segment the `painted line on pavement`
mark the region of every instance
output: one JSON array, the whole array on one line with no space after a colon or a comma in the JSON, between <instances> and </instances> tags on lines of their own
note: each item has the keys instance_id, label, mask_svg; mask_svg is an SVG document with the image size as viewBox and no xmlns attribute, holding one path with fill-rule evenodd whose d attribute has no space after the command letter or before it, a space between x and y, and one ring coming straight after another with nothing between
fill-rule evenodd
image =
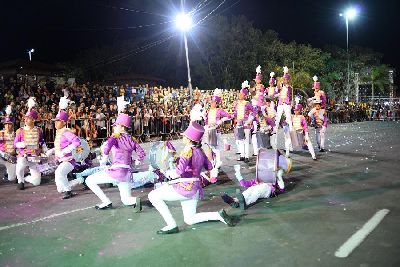
<instances>
[{"instance_id":1,"label":"painted line on pavement","mask_svg":"<svg viewBox=\"0 0 400 267\"><path fill-rule=\"evenodd\" d=\"M33 221L21 223L12 224L7 226L4 226L0 227L0 231L6 230L17 227L31 224L42 221L50 219L64 215L70 214L76 212L85 210L95 207L93 206L89 206L91 207L80 208L82 209L77 209L60 213L53 214L45 217L33 220Z\"/></svg>"},{"instance_id":2,"label":"painted line on pavement","mask_svg":"<svg viewBox=\"0 0 400 267\"><path fill-rule=\"evenodd\" d=\"M375 213L375 215L365 223L361 229L360 229L349 238L335 253L335 256L340 258L344 258L348 256L355 248L361 244L364 240L378 225L389 212L389 210L387 209L382 209Z\"/></svg>"}]
</instances>

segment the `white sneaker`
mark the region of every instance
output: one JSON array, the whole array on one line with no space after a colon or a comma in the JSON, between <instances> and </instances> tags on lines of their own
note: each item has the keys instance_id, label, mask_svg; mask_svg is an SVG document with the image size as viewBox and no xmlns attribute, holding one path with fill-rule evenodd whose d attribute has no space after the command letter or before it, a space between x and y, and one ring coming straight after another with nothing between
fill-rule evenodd
<instances>
[{"instance_id":1,"label":"white sneaker","mask_svg":"<svg viewBox=\"0 0 400 267\"><path fill-rule=\"evenodd\" d=\"M279 172L278 170L277 179L277 184L279 188L279 189L283 190L285 186L284 183L282 176L283 175L283 171L281 169Z\"/></svg>"}]
</instances>

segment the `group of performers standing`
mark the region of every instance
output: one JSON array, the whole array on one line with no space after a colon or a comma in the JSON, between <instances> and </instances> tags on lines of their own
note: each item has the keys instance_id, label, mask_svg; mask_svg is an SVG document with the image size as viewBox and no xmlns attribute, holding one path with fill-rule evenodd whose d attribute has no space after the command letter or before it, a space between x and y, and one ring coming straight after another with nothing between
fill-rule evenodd
<instances>
[{"instance_id":1,"label":"group of performers standing","mask_svg":"<svg viewBox=\"0 0 400 267\"><path fill-rule=\"evenodd\" d=\"M118 186L122 203L127 206L132 206L135 212L141 212L141 198L132 196L131 190L137 180L160 182L148 196L149 200L164 219L166 226L156 233L161 234L179 233L179 229L165 201L180 201L185 223L190 225L206 221L219 221L229 226L234 226L233 219L223 209L217 212L196 212L198 201L203 198L204 176L212 183L217 182L218 170L223 164L221 158L222 145L221 134L221 126L224 121L234 119L236 144L240 156L238 161L249 162L251 141L253 145L254 155L258 155L257 166L261 171L254 180L245 181L240 173L240 165L235 165L235 175L241 186L248 188L243 192L237 191L235 198L223 193L222 199L231 206L245 209L259 198L267 198L284 190L283 174L289 172L291 167L289 152L292 148L294 139L299 140L298 136L304 136L299 145L307 147L313 159L317 159L311 142L306 118L301 114L302 105L297 103L292 111L290 76L288 68L284 66L284 75L278 84L272 71L270 75L269 87L265 88L262 82L261 67L257 67L255 83L252 89L247 81L243 83L232 115L220 108L222 90L216 89L210 102L210 106L203 115L205 127L193 120L183 134L184 147L179 157L170 167L168 171L150 170L144 173L132 173L133 166L139 166L145 157L145 152L132 136L127 133L127 129L131 127L131 120L122 107L113 126L113 132L101 149L105 158L111 155L109 165L94 168L85 179L82 174L72 181L68 181L68 174L73 171L77 163L73 155L81 145L81 139L65 126L69 118L66 110L69 101L64 97L60 100L59 111L55 119L56 135L53 149L47 149L41 129L33 125L38 116L33 97L28 102L28 111L25 116L25 126L13 132L13 122L9 106L3 122L4 130L0 132L0 163L6 166L8 180L17 180L18 184L17 188L21 190L25 189L25 181L37 186L41 183L41 174L38 167L41 154L54 158L58 163L55 170L55 181L58 192L63 194L63 199L68 199L75 195L72 191L73 186L84 182L102 202L95 207L100 210L112 208L112 203L99 186L99 184L112 183ZM307 115L313 120L313 124L316 129L317 143L320 151L324 151L324 142L327 123L327 118L325 110L326 96L320 89L320 84L314 76L314 97L310 100L316 105ZM277 136L279 125L284 128L286 154L284 156L277 147ZM205 152L202 142L209 146L211 157ZM29 175L25 176L26 167L29 167ZM265 154L262 163L260 152ZM136 160L132 156L133 152L137 155ZM284 113L285 121L280 122ZM250 94L253 99L249 101Z\"/></svg>"}]
</instances>

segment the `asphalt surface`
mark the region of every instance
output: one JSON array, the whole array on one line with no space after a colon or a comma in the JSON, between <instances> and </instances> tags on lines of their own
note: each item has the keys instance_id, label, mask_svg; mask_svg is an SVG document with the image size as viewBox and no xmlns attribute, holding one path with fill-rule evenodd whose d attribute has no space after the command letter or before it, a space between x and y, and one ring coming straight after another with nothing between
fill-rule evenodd
<instances>
[{"instance_id":1,"label":"asphalt surface","mask_svg":"<svg viewBox=\"0 0 400 267\"><path fill-rule=\"evenodd\" d=\"M228 213L235 216L238 225L229 228L220 222L210 222L189 226L184 224L179 203L169 203L180 229L180 233L167 236L158 236L155 232L164 226L164 222L156 210L146 203L148 192L152 189L142 188L133 190L133 195L142 197L145 202L144 210L139 215L121 204L117 187L104 189L113 201L114 210L98 211L92 207L100 201L91 191L83 191L81 186L75 189L79 196L66 200L61 200L61 195L56 190L53 177L43 177L43 184L37 187L28 186L24 191L17 190L14 183L2 181L0 185L0 266L364 266L400 266L400 180L399 176L400 164L400 124L396 122L362 122L356 123L329 125L327 132L327 153L317 153L318 160L314 162L306 151L293 152L293 170L285 179L287 191L279 196L262 200L242 212L226 205L219 196L221 192L234 193L236 188L240 188L234 177L233 165L237 164L235 150L223 152L223 168L219 183L205 188L206 198L198 204L198 211L216 211L225 207ZM369 235L345 258L335 257L335 252L376 213L384 208L390 211ZM255 162L254 157L249 164L241 163L243 176L247 178L255 178ZM227 140L234 146L232 135L226 135ZM175 143L179 152L182 147L178 139ZM147 152L151 144L147 143L142 145ZM4 167L0 165L0 177L3 177Z\"/></svg>"}]
</instances>

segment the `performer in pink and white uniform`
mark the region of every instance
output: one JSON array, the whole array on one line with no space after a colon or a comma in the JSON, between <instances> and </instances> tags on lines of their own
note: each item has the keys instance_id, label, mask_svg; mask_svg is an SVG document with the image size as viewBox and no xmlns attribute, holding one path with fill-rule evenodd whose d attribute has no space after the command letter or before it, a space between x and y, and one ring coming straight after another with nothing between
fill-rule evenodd
<instances>
[{"instance_id":1,"label":"performer in pink and white uniform","mask_svg":"<svg viewBox=\"0 0 400 267\"><path fill-rule=\"evenodd\" d=\"M220 104L222 100L221 95L222 93L220 89L216 89L214 92L214 95L211 100L211 105L210 109L206 112L205 121L206 126L204 130L209 132L205 136L209 139L204 141L212 148L212 150L215 154L216 164L215 162L215 167L218 168L222 165L221 156L222 143L221 136L221 131L220 127L223 122L227 120L231 119L231 115L221 108L219 108L219 104Z\"/></svg>"},{"instance_id":2,"label":"performer in pink and white uniform","mask_svg":"<svg viewBox=\"0 0 400 267\"><path fill-rule=\"evenodd\" d=\"M3 120L4 129L0 131L0 153L4 153L4 159L0 156L0 164L5 166L6 168L7 180L12 181L16 179L16 166L15 162L11 162L8 160L6 155L13 157L16 155L15 149L13 143L15 138L14 125L14 118L11 117L12 110L10 104L6 109L6 115Z\"/></svg>"},{"instance_id":3,"label":"performer in pink and white uniform","mask_svg":"<svg viewBox=\"0 0 400 267\"><path fill-rule=\"evenodd\" d=\"M241 186L247 188L246 190L242 192L238 189L236 191L236 198L233 198L226 194L222 194L221 197L224 202L236 208L240 207L242 210L247 209L248 206L254 203L261 198L270 198L276 191L283 192L285 185L284 186L283 176L285 172L289 173L291 169L291 159L285 157L277 150L267 150L267 153L263 157L263 162L262 171L257 170L257 177L246 181L242 176L240 170L240 165L235 165L235 175ZM257 169L261 166L257 163Z\"/></svg>"},{"instance_id":4,"label":"performer in pink and white uniform","mask_svg":"<svg viewBox=\"0 0 400 267\"><path fill-rule=\"evenodd\" d=\"M16 173L18 181L18 185L17 188L21 190L25 189L24 183L25 181L30 183L35 186L39 185L41 182L41 173L37 169L38 162L27 161L27 157L39 157L42 152L47 152L47 147L44 140L42 130L38 127L34 126L34 121L38 118L38 114L34 107L36 104L35 100L32 96L28 101L28 110L25 116L25 127L20 128L16 131L16 135L14 141L14 146L17 150L17 156ZM29 167L30 175L24 178L24 172L26 167Z\"/></svg>"},{"instance_id":5,"label":"performer in pink and white uniform","mask_svg":"<svg viewBox=\"0 0 400 267\"><path fill-rule=\"evenodd\" d=\"M263 95L264 97L265 91L265 87L262 83L262 79L263 77L261 71L261 66L259 65L256 69L256 75L255 79L254 79L256 83L255 87L256 93L256 95Z\"/></svg>"},{"instance_id":6,"label":"performer in pink and white uniform","mask_svg":"<svg viewBox=\"0 0 400 267\"><path fill-rule=\"evenodd\" d=\"M325 92L321 90L320 89L320 83L317 76L312 77L314 81L313 85L314 93L314 97L313 97L309 100L316 101L320 101L321 105L321 110L325 111L327 102L327 96Z\"/></svg>"},{"instance_id":7,"label":"performer in pink and white uniform","mask_svg":"<svg viewBox=\"0 0 400 267\"><path fill-rule=\"evenodd\" d=\"M240 155L238 161L242 161L249 162L249 147L251 136L251 130L253 126L253 121L254 117L252 105L244 99L248 96L248 91L246 86L248 85L248 81L242 82L242 88L239 94L239 98L234 109L234 116L236 124L235 135L235 139L238 140L238 144Z\"/></svg>"},{"instance_id":8,"label":"performer in pink and white uniform","mask_svg":"<svg viewBox=\"0 0 400 267\"><path fill-rule=\"evenodd\" d=\"M328 118L326 113L321 107L321 102L319 101L314 101L315 107L308 114L309 118L310 117L315 128L316 136L316 141L320 152L325 152L325 136L328 123Z\"/></svg>"},{"instance_id":9,"label":"performer in pink and white uniform","mask_svg":"<svg viewBox=\"0 0 400 267\"><path fill-rule=\"evenodd\" d=\"M132 152L135 151L138 157L134 164L138 165L145 157L145 153L141 146L126 131L131 125L131 117L121 112L113 125L113 132L112 136L108 138L107 142L103 151L104 155L108 155L112 152L112 164L104 170L90 175L85 181L88 187L99 197L102 202L95 207L97 209L108 209L112 207L112 202L104 193L101 189L98 184L114 183L118 186L120 193L121 200L124 205L135 207L135 212L139 212L141 208L140 198L131 196L131 180Z\"/></svg>"},{"instance_id":10,"label":"performer in pink and white uniform","mask_svg":"<svg viewBox=\"0 0 400 267\"><path fill-rule=\"evenodd\" d=\"M273 101L274 101L274 99L277 95L276 80L274 76L276 75L274 74L276 73L272 72L270 73L269 86L267 89L267 97ZM272 102L274 107L275 103L273 102Z\"/></svg>"},{"instance_id":11,"label":"performer in pink and white uniform","mask_svg":"<svg viewBox=\"0 0 400 267\"><path fill-rule=\"evenodd\" d=\"M60 109L54 120L55 122L56 134L54 142L54 148L47 151L46 155L49 156L54 154L56 158L60 163L55 171L55 181L58 193L64 193L63 199L68 199L75 195L72 193L71 188L79 184L83 183L83 179L76 179L68 181L67 175L74 169L75 165L75 161L72 157L72 151L81 145L81 142L78 136L75 135L70 129L66 128L66 124L68 121L68 114L65 110L68 106L69 100L64 97L61 97L59 107Z\"/></svg>"},{"instance_id":12,"label":"performer in pink and white uniform","mask_svg":"<svg viewBox=\"0 0 400 267\"><path fill-rule=\"evenodd\" d=\"M311 155L313 160L316 160L316 158L313 146L310 138L309 137L309 133L306 119L301 113L303 107L301 104L297 104L294 110L294 114L295 113L292 117L293 127L296 132L301 135L304 136L305 143L307 144L307 147ZM289 149L287 146L286 150L288 151Z\"/></svg>"},{"instance_id":13,"label":"performer in pink and white uniform","mask_svg":"<svg viewBox=\"0 0 400 267\"><path fill-rule=\"evenodd\" d=\"M291 112L291 100L292 88L289 83L290 79L289 70L286 66L284 67L283 84L278 85L278 99L279 99L278 103L276 119L275 123L276 127L275 132L276 132L281 120L282 114L285 113L286 121L289 126L290 131L292 129Z\"/></svg>"},{"instance_id":14,"label":"performer in pink and white uniform","mask_svg":"<svg viewBox=\"0 0 400 267\"><path fill-rule=\"evenodd\" d=\"M196 122L192 122L183 134L185 146L180 156L178 164L172 181L166 183L149 193L148 198L153 205L158 211L163 218L167 225L156 233L159 234L170 234L179 232L179 229L165 201L180 201L182 208L185 223L189 225L207 221L221 221L229 226L233 226L231 217L225 213L223 209L218 212L206 212L198 213L196 212L198 200L203 198L204 194L200 180L200 173L203 168L210 171L213 167L201 147L201 142L204 132L204 128Z\"/></svg>"}]
</instances>

